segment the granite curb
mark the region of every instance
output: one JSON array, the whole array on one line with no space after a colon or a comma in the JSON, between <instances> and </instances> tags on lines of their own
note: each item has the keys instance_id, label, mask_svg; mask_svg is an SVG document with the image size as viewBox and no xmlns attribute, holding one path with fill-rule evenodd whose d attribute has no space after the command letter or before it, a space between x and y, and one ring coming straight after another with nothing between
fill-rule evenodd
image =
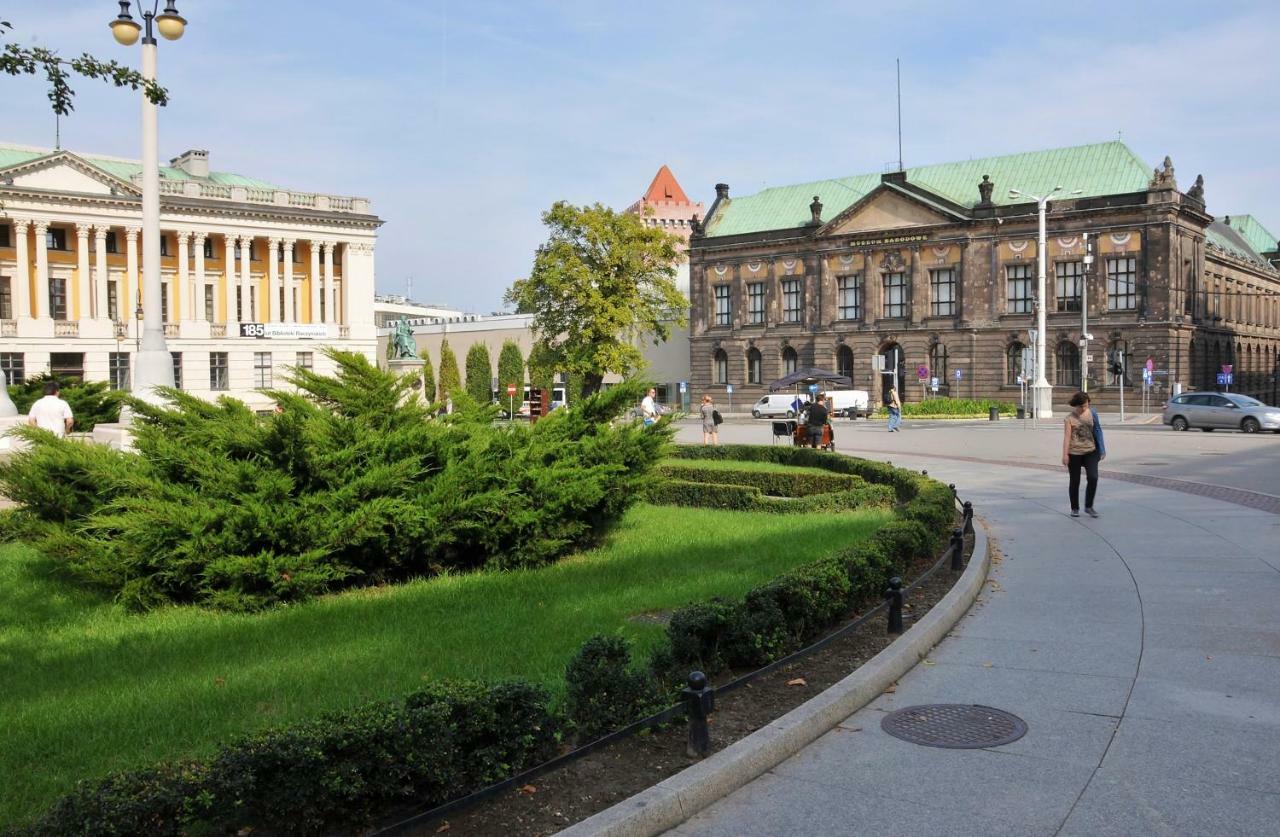
<instances>
[{"instance_id":1,"label":"granite curb","mask_svg":"<svg viewBox=\"0 0 1280 837\"><path fill-rule=\"evenodd\" d=\"M608 837L646 837L667 831L786 760L871 702L919 662L943 639L972 605L982 589L990 569L991 557L985 525L976 525L974 549L967 568L952 589L917 624L846 678L772 723L664 781L559 833L567 837L602 835Z\"/></svg>"}]
</instances>

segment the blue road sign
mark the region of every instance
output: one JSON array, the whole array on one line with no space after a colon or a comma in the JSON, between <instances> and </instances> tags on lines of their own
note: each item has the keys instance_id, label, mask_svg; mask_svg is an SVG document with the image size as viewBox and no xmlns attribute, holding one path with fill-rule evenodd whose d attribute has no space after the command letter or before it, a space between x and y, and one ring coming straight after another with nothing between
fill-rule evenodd
<instances>
[{"instance_id":1,"label":"blue road sign","mask_svg":"<svg viewBox=\"0 0 1280 837\"><path fill-rule=\"evenodd\" d=\"M955 371L954 376L956 381L962 380L962 370L958 368Z\"/></svg>"},{"instance_id":2,"label":"blue road sign","mask_svg":"<svg viewBox=\"0 0 1280 837\"><path fill-rule=\"evenodd\" d=\"M1233 373L1217 373L1216 377L1218 386L1228 386L1233 384Z\"/></svg>"}]
</instances>

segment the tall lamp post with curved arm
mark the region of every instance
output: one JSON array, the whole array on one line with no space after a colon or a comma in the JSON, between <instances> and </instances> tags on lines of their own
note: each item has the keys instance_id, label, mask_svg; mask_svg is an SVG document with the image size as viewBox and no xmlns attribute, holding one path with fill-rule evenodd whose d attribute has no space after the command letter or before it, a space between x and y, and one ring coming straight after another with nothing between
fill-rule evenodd
<instances>
[{"instance_id":1,"label":"tall lamp post with curved arm","mask_svg":"<svg viewBox=\"0 0 1280 837\"><path fill-rule=\"evenodd\" d=\"M1046 206L1055 194L1062 190L1062 186L1056 186L1042 198L1014 189L1009 190L1009 198L1025 197L1036 202L1038 206L1038 236L1037 259L1038 263L1037 300L1037 330L1035 344L1036 377L1032 387L1035 418L1052 418L1052 387L1046 377L1046 266L1047 259L1046 244ZM1073 190L1070 195L1079 195L1083 190Z\"/></svg>"},{"instance_id":2,"label":"tall lamp post with curved arm","mask_svg":"<svg viewBox=\"0 0 1280 837\"><path fill-rule=\"evenodd\" d=\"M133 391L138 397L154 402L162 400L154 388L161 386L173 387L175 382L172 357L167 349L163 325L159 209L158 108L147 96L144 89L142 100L142 216L143 282L143 333L136 360ZM174 0L167 0L165 11L157 13L159 0L153 0L151 11L144 10L145 0L137 0L142 25L130 15L131 0L119 0L120 13L110 24L114 38L122 45L130 46L142 39L142 73L145 80L154 81L156 77L157 47L155 31L168 40L178 40L185 30L186 20L178 14Z\"/></svg>"}]
</instances>

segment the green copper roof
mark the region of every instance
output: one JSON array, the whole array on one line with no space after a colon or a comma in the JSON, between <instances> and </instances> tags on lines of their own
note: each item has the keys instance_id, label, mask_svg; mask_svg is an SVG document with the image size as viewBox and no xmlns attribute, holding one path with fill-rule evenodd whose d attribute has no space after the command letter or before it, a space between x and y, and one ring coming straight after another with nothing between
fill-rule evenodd
<instances>
[{"instance_id":1,"label":"green copper roof","mask_svg":"<svg viewBox=\"0 0 1280 837\"><path fill-rule=\"evenodd\" d=\"M1276 251L1278 244L1277 237L1269 231L1251 215L1232 215L1223 219L1247 241L1253 249L1259 253Z\"/></svg>"},{"instance_id":2,"label":"green copper roof","mask_svg":"<svg viewBox=\"0 0 1280 837\"><path fill-rule=\"evenodd\" d=\"M160 166L160 176L165 179L178 180L196 180L225 185L236 185L257 188L274 189L280 188L269 182L232 173L220 172L211 172L208 178L197 178L178 168L167 166ZM133 176L141 172L142 166L140 161L125 161L77 154L82 159L97 168L124 181L130 181ZM0 169L47 156L55 152L49 149L33 149L0 145Z\"/></svg>"},{"instance_id":3,"label":"green copper roof","mask_svg":"<svg viewBox=\"0 0 1280 837\"><path fill-rule=\"evenodd\" d=\"M998 205L1027 202L1025 198L1009 199L1009 188L1040 196L1060 185L1066 194L1079 188L1081 198L1146 190L1153 171L1123 143L1111 142L907 168L906 183L923 187L959 205L971 208L980 201L978 184L985 173L995 185L991 199ZM848 177L766 189L755 194L732 198L726 206L723 202L708 225L707 236L722 236L798 227L810 221L809 205L815 194L823 201L823 220L831 220L882 183L880 174L863 174Z\"/></svg>"}]
</instances>

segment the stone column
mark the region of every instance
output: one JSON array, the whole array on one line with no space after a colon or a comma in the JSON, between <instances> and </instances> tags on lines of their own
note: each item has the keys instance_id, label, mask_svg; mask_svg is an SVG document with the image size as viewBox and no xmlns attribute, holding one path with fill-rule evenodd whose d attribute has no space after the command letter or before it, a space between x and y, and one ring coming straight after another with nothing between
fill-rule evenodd
<instances>
[{"instance_id":1,"label":"stone column","mask_svg":"<svg viewBox=\"0 0 1280 837\"><path fill-rule=\"evenodd\" d=\"M865 312L864 321L871 326L884 317L883 308L883 284L881 275L876 262L876 254L873 250L863 254L863 279Z\"/></svg>"},{"instance_id":2,"label":"stone column","mask_svg":"<svg viewBox=\"0 0 1280 837\"><path fill-rule=\"evenodd\" d=\"M107 263L106 243L109 229L103 226L96 226L94 233L95 242L94 299L94 316L99 319L109 319L108 290L109 277Z\"/></svg>"},{"instance_id":3,"label":"stone column","mask_svg":"<svg viewBox=\"0 0 1280 837\"><path fill-rule=\"evenodd\" d=\"M192 320L203 319L212 322L214 318L214 311L204 311L206 278L205 265L205 243L208 236L202 232L193 232L192 239L194 258L194 274L190 304Z\"/></svg>"},{"instance_id":4,"label":"stone column","mask_svg":"<svg viewBox=\"0 0 1280 837\"><path fill-rule=\"evenodd\" d=\"M47 318L53 316L50 308L48 262L47 241L48 223L44 221L36 221L33 225L35 234L36 256L36 294L33 307L35 316Z\"/></svg>"},{"instance_id":5,"label":"stone column","mask_svg":"<svg viewBox=\"0 0 1280 837\"><path fill-rule=\"evenodd\" d=\"M247 322L257 322L257 312L253 303L251 272L251 254L252 236L242 236L238 239L241 255L240 280L242 299L242 315L250 318Z\"/></svg>"},{"instance_id":6,"label":"stone column","mask_svg":"<svg viewBox=\"0 0 1280 837\"><path fill-rule=\"evenodd\" d=\"M284 302L281 320L288 322L298 322L299 320L297 308L294 299L293 257L295 240L286 238L283 242L283 280Z\"/></svg>"},{"instance_id":7,"label":"stone column","mask_svg":"<svg viewBox=\"0 0 1280 837\"><path fill-rule=\"evenodd\" d=\"M268 241L269 254L268 259L268 269L265 298L263 322L272 322L283 318L281 312L276 310L279 306L277 288L279 281L279 247L281 242L281 238L271 237Z\"/></svg>"},{"instance_id":8,"label":"stone column","mask_svg":"<svg viewBox=\"0 0 1280 837\"><path fill-rule=\"evenodd\" d=\"M28 247L30 223L27 219L14 219L16 268L15 285L13 292L15 319L24 319L32 316L30 293L30 259Z\"/></svg>"},{"instance_id":9,"label":"stone column","mask_svg":"<svg viewBox=\"0 0 1280 837\"><path fill-rule=\"evenodd\" d=\"M310 262L309 267L309 284L310 312L309 323L321 323L320 310L321 287L319 243L312 239L309 243Z\"/></svg>"},{"instance_id":10,"label":"stone column","mask_svg":"<svg viewBox=\"0 0 1280 837\"><path fill-rule=\"evenodd\" d=\"M175 314L174 321L182 319L192 319L195 307L195 295L189 285L190 278L189 265L190 261L189 248L191 237L191 231L177 231L176 236L178 248L177 263L177 273L171 298L171 303ZM180 304L183 293L187 295L186 317L183 317L184 307Z\"/></svg>"},{"instance_id":11,"label":"stone column","mask_svg":"<svg viewBox=\"0 0 1280 837\"><path fill-rule=\"evenodd\" d=\"M223 309L222 322L227 323L227 337L233 337L238 336L238 318L235 306L236 283L235 272L235 255L236 241L234 237L229 235L224 235L224 266Z\"/></svg>"},{"instance_id":12,"label":"stone column","mask_svg":"<svg viewBox=\"0 0 1280 837\"><path fill-rule=\"evenodd\" d=\"M335 243L331 241L326 241L322 243L323 249L323 260L324 280L322 293L324 298L325 322L338 322L337 312L332 293L334 282L333 259Z\"/></svg>"},{"instance_id":13,"label":"stone column","mask_svg":"<svg viewBox=\"0 0 1280 837\"><path fill-rule=\"evenodd\" d=\"M90 269L89 237L92 226L86 224L76 224L77 242L77 272L76 289L68 294L70 303L70 298L74 297L76 301L74 311L68 310L68 319L86 320L90 319L92 288Z\"/></svg>"},{"instance_id":14,"label":"stone column","mask_svg":"<svg viewBox=\"0 0 1280 837\"><path fill-rule=\"evenodd\" d=\"M350 313L348 307L348 266L347 257L349 246L332 243L335 266L342 268L342 276L334 280L337 284L336 290L335 313L335 321L343 325L350 325ZM339 246L343 247L340 251Z\"/></svg>"},{"instance_id":15,"label":"stone column","mask_svg":"<svg viewBox=\"0 0 1280 837\"><path fill-rule=\"evenodd\" d=\"M126 231L126 249L127 257L126 280L123 288L118 289L117 300L118 309L122 320L127 322L131 318L136 302L132 295L137 294L139 287L138 281L139 273L138 246L138 237L141 231L139 227L128 227Z\"/></svg>"}]
</instances>

